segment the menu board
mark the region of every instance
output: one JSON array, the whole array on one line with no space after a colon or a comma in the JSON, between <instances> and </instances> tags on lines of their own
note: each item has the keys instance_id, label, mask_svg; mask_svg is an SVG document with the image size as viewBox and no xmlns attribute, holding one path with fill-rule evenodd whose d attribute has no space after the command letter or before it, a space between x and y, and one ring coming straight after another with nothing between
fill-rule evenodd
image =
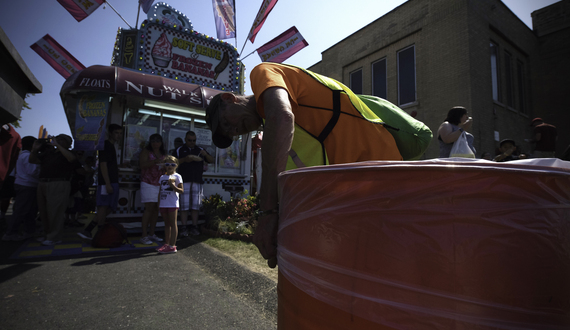
<instances>
[{"instance_id":1,"label":"menu board","mask_svg":"<svg viewBox=\"0 0 570 330\"><path fill-rule=\"evenodd\" d=\"M124 161L130 163L131 166L138 166L139 159L140 153L149 141L149 137L153 134L157 133L157 128L153 127L133 125L127 125L126 128L127 128L125 144L124 151Z\"/></svg>"}]
</instances>

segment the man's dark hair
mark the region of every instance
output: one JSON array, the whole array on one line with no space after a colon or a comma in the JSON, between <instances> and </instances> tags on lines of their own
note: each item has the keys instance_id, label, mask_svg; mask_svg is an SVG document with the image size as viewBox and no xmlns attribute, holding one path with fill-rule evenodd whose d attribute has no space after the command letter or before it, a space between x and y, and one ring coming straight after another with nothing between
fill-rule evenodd
<instances>
[{"instance_id":1,"label":"man's dark hair","mask_svg":"<svg viewBox=\"0 0 570 330\"><path fill-rule=\"evenodd\" d=\"M26 136L21 139L22 144L22 150L24 150L31 151L32 149L33 143L37 140L35 137L31 136Z\"/></svg>"},{"instance_id":2,"label":"man's dark hair","mask_svg":"<svg viewBox=\"0 0 570 330\"><path fill-rule=\"evenodd\" d=\"M121 130L124 128L120 125L116 124L110 124L108 128L108 132L111 133L112 133L117 130Z\"/></svg>"},{"instance_id":3,"label":"man's dark hair","mask_svg":"<svg viewBox=\"0 0 570 330\"><path fill-rule=\"evenodd\" d=\"M212 122L212 118L218 118L217 113L221 110L220 107L223 103L223 101L221 97L221 94L216 94L210 101L206 109L206 122L210 129L212 129L213 124Z\"/></svg>"},{"instance_id":4,"label":"man's dark hair","mask_svg":"<svg viewBox=\"0 0 570 330\"><path fill-rule=\"evenodd\" d=\"M185 137L192 136L196 136L196 135L194 131L188 131L185 136Z\"/></svg>"},{"instance_id":5,"label":"man's dark hair","mask_svg":"<svg viewBox=\"0 0 570 330\"><path fill-rule=\"evenodd\" d=\"M465 114L467 113L467 109L461 106L455 106L449 110L447 116L445 120L446 121L452 124L457 125L461 122L461 117Z\"/></svg>"},{"instance_id":6,"label":"man's dark hair","mask_svg":"<svg viewBox=\"0 0 570 330\"><path fill-rule=\"evenodd\" d=\"M211 100L206 110L206 117L205 119L208 126L212 132L212 140L217 147L222 149L228 147L233 143L233 139L224 135L219 129L219 121L220 111L225 109L225 104L220 96L224 93L221 93L214 96Z\"/></svg>"}]
</instances>

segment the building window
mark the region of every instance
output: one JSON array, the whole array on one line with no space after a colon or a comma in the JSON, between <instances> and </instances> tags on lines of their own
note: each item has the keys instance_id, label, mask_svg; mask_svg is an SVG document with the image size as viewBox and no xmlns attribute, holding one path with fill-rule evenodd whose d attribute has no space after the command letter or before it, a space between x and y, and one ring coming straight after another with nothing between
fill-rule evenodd
<instances>
[{"instance_id":1,"label":"building window","mask_svg":"<svg viewBox=\"0 0 570 330\"><path fill-rule=\"evenodd\" d=\"M385 58L377 61L372 64L372 95L385 99L387 99L387 62Z\"/></svg>"},{"instance_id":2,"label":"building window","mask_svg":"<svg viewBox=\"0 0 570 330\"><path fill-rule=\"evenodd\" d=\"M498 47L495 43L491 42L490 45L491 68L492 86L492 90L493 100L499 102L501 101L500 91L499 74L499 64L498 51Z\"/></svg>"},{"instance_id":3,"label":"building window","mask_svg":"<svg viewBox=\"0 0 570 330\"><path fill-rule=\"evenodd\" d=\"M415 55L415 46L411 46L398 52L398 91L399 105L403 105L415 102L416 100L416 78Z\"/></svg>"},{"instance_id":4,"label":"building window","mask_svg":"<svg viewBox=\"0 0 570 330\"><path fill-rule=\"evenodd\" d=\"M350 89L356 94L362 94L363 92L363 76L362 69L359 69L355 71L350 73Z\"/></svg>"},{"instance_id":5,"label":"building window","mask_svg":"<svg viewBox=\"0 0 570 330\"><path fill-rule=\"evenodd\" d=\"M512 107L514 107L514 100L513 79L512 60L512 56L509 52L505 52L505 64L504 62L505 68L506 90L506 100L507 106Z\"/></svg>"},{"instance_id":6,"label":"building window","mask_svg":"<svg viewBox=\"0 0 570 330\"><path fill-rule=\"evenodd\" d=\"M527 114L527 109L525 103L526 96L524 85L525 87L525 81L526 77L525 74L524 65L521 61L517 61L517 66L518 86L519 111L522 113Z\"/></svg>"}]
</instances>

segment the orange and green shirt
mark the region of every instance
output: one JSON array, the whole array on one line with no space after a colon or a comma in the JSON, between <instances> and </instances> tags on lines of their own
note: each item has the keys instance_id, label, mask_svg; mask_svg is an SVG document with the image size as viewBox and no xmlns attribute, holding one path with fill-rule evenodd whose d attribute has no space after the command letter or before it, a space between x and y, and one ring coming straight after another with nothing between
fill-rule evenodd
<instances>
[{"instance_id":1,"label":"orange and green shirt","mask_svg":"<svg viewBox=\"0 0 570 330\"><path fill-rule=\"evenodd\" d=\"M295 118L295 131L292 149L296 152L303 163L308 166L327 164L327 160L316 163L303 159L315 155L313 151L306 152L301 157L302 149L312 148L317 149L324 147L326 151L325 158L328 158L328 164L337 164L375 160L403 160L393 137L383 126L380 119L365 106L356 105L352 102L360 102L348 88L337 81L326 77L317 75L293 66L266 62L258 65L252 71L250 76L252 89L257 103L257 110L261 117L265 118L263 103L261 96L266 89L273 87L282 87L288 92ZM316 146L307 146L306 140L302 143L295 143L299 136L311 136L317 144L319 137L333 116L333 90L324 84L341 86L340 97L340 115L334 127L322 142ZM296 168L291 166L291 158L289 158L287 169Z\"/></svg>"}]
</instances>

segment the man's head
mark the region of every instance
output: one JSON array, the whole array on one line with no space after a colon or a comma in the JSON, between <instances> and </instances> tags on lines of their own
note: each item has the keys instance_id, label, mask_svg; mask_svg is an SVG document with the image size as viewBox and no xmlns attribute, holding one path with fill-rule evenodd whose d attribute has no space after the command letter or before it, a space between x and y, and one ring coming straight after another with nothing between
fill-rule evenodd
<instances>
[{"instance_id":1,"label":"man's head","mask_svg":"<svg viewBox=\"0 0 570 330\"><path fill-rule=\"evenodd\" d=\"M533 127L534 127L543 123L543 120L540 118L534 118L531 122L530 126Z\"/></svg>"},{"instance_id":2,"label":"man's head","mask_svg":"<svg viewBox=\"0 0 570 330\"><path fill-rule=\"evenodd\" d=\"M113 142L117 142L121 140L123 130L122 126L121 126L117 124L110 124L108 128L109 140L111 140Z\"/></svg>"},{"instance_id":3,"label":"man's head","mask_svg":"<svg viewBox=\"0 0 570 330\"><path fill-rule=\"evenodd\" d=\"M174 148L176 149L184 145L184 142L182 138L180 137L176 137L174 141Z\"/></svg>"},{"instance_id":4,"label":"man's head","mask_svg":"<svg viewBox=\"0 0 570 330\"><path fill-rule=\"evenodd\" d=\"M55 137L55 138L59 144L60 145L65 148L68 149L71 147L73 141L71 137L68 135L64 134L60 134Z\"/></svg>"},{"instance_id":5,"label":"man's head","mask_svg":"<svg viewBox=\"0 0 570 330\"><path fill-rule=\"evenodd\" d=\"M22 150L24 150L31 151L34 143L37 139L35 137L31 136L26 136L22 138Z\"/></svg>"},{"instance_id":6,"label":"man's head","mask_svg":"<svg viewBox=\"0 0 570 330\"><path fill-rule=\"evenodd\" d=\"M185 140L186 146L190 148L194 148L196 145L196 136L195 132L191 131L189 131L186 133Z\"/></svg>"},{"instance_id":7,"label":"man's head","mask_svg":"<svg viewBox=\"0 0 570 330\"><path fill-rule=\"evenodd\" d=\"M514 140L510 139L504 139L500 142L499 149L500 151L504 153L505 152L512 149L513 151L516 150L516 145Z\"/></svg>"},{"instance_id":8,"label":"man's head","mask_svg":"<svg viewBox=\"0 0 570 330\"><path fill-rule=\"evenodd\" d=\"M212 137L214 144L219 148L227 148L232 144L234 136L248 133L257 129L262 124L262 120L257 112L255 99L253 95L247 96L241 96L226 92L214 96L210 102L206 110L206 121L213 134Z\"/></svg>"},{"instance_id":9,"label":"man's head","mask_svg":"<svg viewBox=\"0 0 570 330\"><path fill-rule=\"evenodd\" d=\"M233 140L225 135L222 131L220 123L220 113L225 110L225 105L222 99L221 94L218 94L213 97L208 106L206 110L206 122L212 132L212 138L215 145L219 148L227 148L232 144Z\"/></svg>"}]
</instances>

